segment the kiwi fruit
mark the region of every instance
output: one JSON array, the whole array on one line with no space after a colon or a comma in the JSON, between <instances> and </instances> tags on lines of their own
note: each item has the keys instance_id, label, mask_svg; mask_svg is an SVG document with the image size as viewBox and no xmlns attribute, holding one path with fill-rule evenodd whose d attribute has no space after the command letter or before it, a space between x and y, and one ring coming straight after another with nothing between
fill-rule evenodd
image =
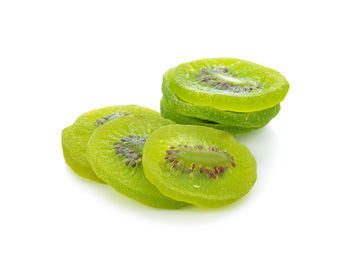
<instances>
[{"instance_id":1,"label":"kiwi fruit","mask_svg":"<svg viewBox=\"0 0 350 266\"><path fill-rule=\"evenodd\" d=\"M270 108L281 102L285 97L289 88L289 84L285 78L278 72L274 70L248 61L231 58L214 58L210 59L203 59L181 64L175 69L171 81L170 86L174 92L180 99L193 104L208 106L218 109L239 112L250 112L262 110Z\"/></svg>"},{"instance_id":2,"label":"kiwi fruit","mask_svg":"<svg viewBox=\"0 0 350 266\"><path fill-rule=\"evenodd\" d=\"M163 99L162 97L160 106L161 114L164 118L169 119L179 124L188 125L197 125L211 127L217 129L226 131L235 136L237 136L251 131L257 128L246 128L222 124L212 121L208 120L204 120L194 117L185 116L177 113L176 111L170 110L164 98Z\"/></svg>"},{"instance_id":3,"label":"kiwi fruit","mask_svg":"<svg viewBox=\"0 0 350 266\"><path fill-rule=\"evenodd\" d=\"M109 122L124 116L128 116L136 114L140 114L160 116L161 115L157 112L148 108L135 105L121 105L117 106L114 106L102 108L87 112L77 118L73 125L63 130L62 135L62 146L65 154L64 154L67 164L78 174L83 177L102 183L105 183L97 177L91 168L86 158L86 151L88 142L91 135L95 129Z\"/></svg>"},{"instance_id":4,"label":"kiwi fruit","mask_svg":"<svg viewBox=\"0 0 350 266\"><path fill-rule=\"evenodd\" d=\"M64 158L69 167L77 174L99 183L105 183L95 175L95 174L90 167L84 167L81 163L81 162L74 160L79 156L76 156L76 151L75 151L69 148L73 146L74 146L74 141L75 143L73 132L72 134L73 126L72 126L65 128L62 132L62 146ZM73 155L70 154L72 153Z\"/></svg>"},{"instance_id":5,"label":"kiwi fruit","mask_svg":"<svg viewBox=\"0 0 350 266\"><path fill-rule=\"evenodd\" d=\"M87 152L87 158L93 170L99 178L111 186L119 192L146 205L159 208L180 208L186 206L187 203L174 200L161 194L155 186L151 184L144 174L142 162L143 158L143 146L151 134L158 128L174 124L174 122L158 116L144 115L136 115L132 116L125 116L110 122L96 129L89 140Z\"/></svg>"},{"instance_id":6,"label":"kiwi fruit","mask_svg":"<svg viewBox=\"0 0 350 266\"><path fill-rule=\"evenodd\" d=\"M170 110L174 110L178 113L185 116L192 116L203 120L207 120L214 121L218 123L237 126L239 127L252 128L256 127L257 128L264 126L273 118L277 115L280 109L280 103L270 108L264 110L253 112L239 112L225 111L214 108L207 106L191 104L183 101L175 95L175 94L171 89L170 84L175 68L173 68L166 72L163 76L163 80L162 87L163 97L168 106Z\"/></svg>"},{"instance_id":7,"label":"kiwi fruit","mask_svg":"<svg viewBox=\"0 0 350 266\"><path fill-rule=\"evenodd\" d=\"M158 129L149 137L143 148L143 158L142 162L145 174L152 184L156 186L162 194L176 200L190 203L198 206L207 208L218 207L229 204L241 198L250 191L256 180L257 176L257 167L255 159L248 149L243 145L238 143L233 136L226 132L212 128L200 126L186 125L169 125Z\"/></svg>"}]
</instances>

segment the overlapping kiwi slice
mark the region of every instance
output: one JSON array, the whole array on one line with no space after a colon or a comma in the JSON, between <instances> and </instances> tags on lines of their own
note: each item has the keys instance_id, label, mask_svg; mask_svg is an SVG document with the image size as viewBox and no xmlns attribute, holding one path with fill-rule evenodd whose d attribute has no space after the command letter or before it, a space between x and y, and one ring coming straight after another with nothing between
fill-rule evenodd
<instances>
[{"instance_id":1,"label":"overlapping kiwi slice","mask_svg":"<svg viewBox=\"0 0 350 266\"><path fill-rule=\"evenodd\" d=\"M187 102L199 105L209 106L218 109L239 112L251 112L258 111L274 107L284 99L289 89L289 84L285 78L278 72L274 70L248 61L231 58L214 58L212 59L203 59L181 64L175 69L170 84L171 88L179 98Z\"/></svg>"},{"instance_id":2,"label":"overlapping kiwi slice","mask_svg":"<svg viewBox=\"0 0 350 266\"><path fill-rule=\"evenodd\" d=\"M170 85L175 68L173 68L166 72L163 77L162 89L163 95L164 100L170 110L176 110L177 113L186 116L198 118L204 120L208 120L216 122L222 124L233 125L237 127L252 128L258 128L266 125L271 119L277 115L280 109L280 103L270 108L264 110L253 112L239 112L225 111L221 110L208 106L198 105L182 101L182 100L175 95L170 86Z\"/></svg>"},{"instance_id":3,"label":"overlapping kiwi slice","mask_svg":"<svg viewBox=\"0 0 350 266\"><path fill-rule=\"evenodd\" d=\"M83 177L102 183L105 181L100 180L95 174L86 158L87 145L90 137L96 128L98 128L107 123L121 117L139 114L161 116L158 112L152 110L145 107L134 105L121 105L117 106L114 106L97 109L83 114L77 119L73 125L63 130L62 135L62 145L66 162L76 173Z\"/></svg>"},{"instance_id":4,"label":"overlapping kiwi slice","mask_svg":"<svg viewBox=\"0 0 350 266\"><path fill-rule=\"evenodd\" d=\"M234 137L226 132L207 127L188 125L169 125L156 130L148 139L143 149L143 166L146 177L158 188L161 193L176 200L190 203L202 207L217 207L232 203L247 194L254 184L256 180L257 170L256 162L253 156L245 146L237 143Z\"/></svg>"},{"instance_id":5,"label":"overlapping kiwi slice","mask_svg":"<svg viewBox=\"0 0 350 266\"><path fill-rule=\"evenodd\" d=\"M174 200L161 194L155 186L151 184L144 174L142 163L143 157L143 147L150 136L156 129L173 124L174 122L157 116L145 115L136 115L132 116L125 116L110 122L96 129L89 140L87 158L92 168L98 177L121 193L126 195L142 203L153 207L162 208L180 208L188 204L186 203Z\"/></svg>"},{"instance_id":6,"label":"overlapping kiwi slice","mask_svg":"<svg viewBox=\"0 0 350 266\"><path fill-rule=\"evenodd\" d=\"M213 121L208 120L204 120L194 117L185 116L176 112L175 110L170 110L167 103L164 98L163 99L162 97L160 106L161 114L164 118L169 119L179 124L188 125L197 125L211 127L217 129L226 131L235 136L243 134L251 131L254 129L258 129L256 128L247 128L228 125L217 123Z\"/></svg>"},{"instance_id":7,"label":"overlapping kiwi slice","mask_svg":"<svg viewBox=\"0 0 350 266\"><path fill-rule=\"evenodd\" d=\"M72 134L73 128L73 126L71 126L66 128L62 131L62 144L63 154L66 162L70 167L73 171L79 175L100 183L104 183L103 181L98 178L89 166L84 165L81 161L77 161L77 158L81 157L76 155L79 151L70 148L75 146L75 138L73 132Z\"/></svg>"}]
</instances>

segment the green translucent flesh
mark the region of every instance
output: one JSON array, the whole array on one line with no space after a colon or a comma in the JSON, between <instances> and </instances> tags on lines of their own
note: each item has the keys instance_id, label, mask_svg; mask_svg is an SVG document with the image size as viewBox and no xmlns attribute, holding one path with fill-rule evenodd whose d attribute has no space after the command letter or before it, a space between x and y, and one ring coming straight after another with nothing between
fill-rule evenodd
<instances>
[{"instance_id":1,"label":"green translucent flesh","mask_svg":"<svg viewBox=\"0 0 350 266\"><path fill-rule=\"evenodd\" d=\"M231 58L215 58L211 59L202 59L179 65L175 70L170 86L178 97L187 102L199 105L204 105L223 110L242 112L249 112L258 111L270 108L281 102L285 97L289 88L289 83L280 73L274 70L248 61ZM210 85L202 82L198 79L198 75L202 69L209 67L226 67L228 71L241 78L253 83L260 83L262 87L248 92L234 93L229 91L213 89Z\"/></svg>"},{"instance_id":2,"label":"green translucent flesh","mask_svg":"<svg viewBox=\"0 0 350 266\"><path fill-rule=\"evenodd\" d=\"M75 139L73 133L73 126L71 126L66 128L62 131L62 146L64 158L69 167L77 174L81 176L89 179L93 181L101 183L105 183L105 182L98 178L89 166L82 165L80 161L76 161L76 159L74 158L80 157L79 154L80 152L70 148L76 145L74 145Z\"/></svg>"},{"instance_id":3,"label":"green translucent flesh","mask_svg":"<svg viewBox=\"0 0 350 266\"><path fill-rule=\"evenodd\" d=\"M224 153L214 153L210 151L206 150L201 150L185 149L180 152L182 153L174 154L174 158L177 159L185 161L187 165L191 165L193 163L197 164L195 165L203 164L207 166L214 167L218 165L220 165L227 164L228 160Z\"/></svg>"},{"instance_id":4,"label":"green translucent flesh","mask_svg":"<svg viewBox=\"0 0 350 266\"><path fill-rule=\"evenodd\" d=\"M143 165L146 176L163 194L174 199L190 203L202 207L217 207L229 204L241 198L250 191L256 180L257 174L257 168L255 159L248 149L243 145L237 143L234 137L226 132L206 127L185 125L171 125L159 129L153 133L146 143L143 150ZM229 153L233 156L236 167L231 167L221 176L217 176L217 179L210 178L205 174L200 174L198 169L190 173L176 170L169 166L167 161L165 160L166 152L171 146L186 145L192 146L201 145L205 147L217 147ZM198 154L199 159L192 155L198 161L208 162L208 158L203 159L202 155ZM212 161L221 161L217 158L213 158Z\"/></svg>"},{"instance_id":5,"label":"green translucent flesh","mask_svg":"<svg viewBox=\"0 0 350 266\"><path fill-rule=\"evenodd\" d=\"M89 163L86 158L86 154L87 146L89 139L95 129L102 126L98 125L96 121L108 115L115 113L120 113L124 114L127 113L131 115L140 114L160 116L158 112L141 106L133 105L120 105L118 106L114 106L102 108L85 113L78 118L73 125L71 131L70 135L70 139L66 141L66 150L68 150L71 158L74 163L74 169L80 169L77 171L75 170L78 174L84 177L89 178L95 181L99 179L94 173L91 168Z\"/></svg>"},{"instance_id":6,"label":"green translucent flesh","mask_svg":"<svg viewBox=\"0 0 350 266\"><path fill-rule=\"evenodd\" d=\"M257 128L245 128L227 125L222 124L210 123L207 121L199 119L195 117L192 117L186 116L179 114L172 110L170 110L164 98L162 98L160 106L161 114L164 118L169 119L179 124L188 125L197 125L211 127L217 129L226 131L235 136L237 136L251 131L255 129Z\"/></svg>"},{"instance_id":7,"label":"green translucent flesh","mask_svg":"<svg viewBox=\"0 0 350 266\"><path fill-rule=\"evenodd\" d=\"M127 159L121 155L116 154L114 148L114 144L120 141L120 139L127 137L131 134L134 136L147 137L158 128L172 124L174 122L158 117L154 116L135 115L120 118L108 123L103 126L96 129L90 139L88 146L88 150L87 157L94 172L108 184L121 193L142 203L153 207L162 208L170 208L172 209L184 207L187 203L176 201L161 194L156 187L152 185L144 175L142 164L134 167L126 164Z\"/></svg>"},{"instance_id":8,"label":"green translucent flesh","mask_svg":"<svg viewBox=\"0 0 350 266\"><path fill-rule=\"evenodd\" d=\"M264 126L273 118L277 115L280 109L280 103L270 108L264 110L253 112L239 112L225 111L214 108L207 106L197 105L185 102L178 98L171 89L170 85L173 73L175 69L173 68L166 73L163 77L163 81L162 88L163 96L170 110L176 110L180 114L186 116L190 116L205 120L209 120L214 121L218 123L236 126L241 127L252 128L256 127L257 128Z\"/></svg>"}]
</instances>

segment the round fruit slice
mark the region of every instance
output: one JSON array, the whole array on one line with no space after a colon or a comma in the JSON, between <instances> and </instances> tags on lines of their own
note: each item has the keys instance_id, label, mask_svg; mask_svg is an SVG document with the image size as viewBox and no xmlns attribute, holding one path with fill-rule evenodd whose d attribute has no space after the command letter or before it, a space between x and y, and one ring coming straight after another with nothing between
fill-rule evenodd
<instances>
[{"instance_id":1,"label":"round fruit slice","mask_svg":"<svg viewBox=\"0 0 350 266\"><path fill-rule=\"evenodd\" d=\"M162 88L163 96L170 110L176 110L180 114L186 116L193 116L200 119L214 121L218 123L236 126L241 127L251 128L255 127L258 128L264 126L273 118L277 115L280 110L280 103L270 108L264 110L253 112L239 112L225 111L214 108L207 106L197 105L185 102L178 98L171 89L170 84L175 67L164 74Z\"/></svg>"},{"instance_id":2,"label":"round fruit slice","mask_svg":"<svg viewBox=\"0 0 350 266\"><path fill-rule=\"evenodd\" d=\"M248 61L231 58L215 58L213 59L203 59L179 65L175 70L170 86L177 96L183 100L193 104L209 106L219 109L240 112L250 112L262 110L273 107L282 101L285 97L289 88L289 84L285 78L278 72L274 70Z\"/></svg>"},{"instance_id":3,"label":"round fruit slice","mask_svg":"<svg viewBox=\"0 0 350 266\"><path fill-rule=\"evenodd\" d=\"M86 154L87 144L91 135L95 129L113 120L124 116L128 116L136 114L154 115L159 116L161 115L157 112L147 108L135 105L121 105L119 106L115 106L102 108L85 113L77 119L70 130L62 133L62 146L65 146L66 153L68 152L72 162L74 163L69 164L74 171L80 175L95 181L99 181L99 179L92 170L86 158Z\"/></svg>"},{"instance_id":4,"label":"round fruit slice","mask_svg":"<svg viewBox=\"0 0 350 266\"><path fill-rule=\"evenodd\" d=\"M146 177L165 195L174 199L194 204L200 207L217 207L229 204L233 202L247 194L256 181L257 171L256 161L246 146L237 143L234 137L226 132L210 128L199 126L170 125L159 129L152 134L146 143L143 150L143 166Z\"/></svg>"},{"instance_id":5,"label":"round fruit slice","mask_svg":"<svg viewBox=\"0 0 350 266\"><path fill-rule=\"evenodd\" d=\"M140 202L153 207L164 208L179 208L188 204L173 200L161 194L156 187L152 185L144 175L142 164L143 153L142 152L144 144L151 134L158 128L172 124L174 122L155 116L135 115L120 118L109 123L95 130L89 141L87 157L92 168L99 178L100 178L119 192Z\"/></svg>"},{"instance_id":6,"label":"round fruit slice","mask_svg":"<svg viewBox=\"0 0 350 266\"><path fill-rule=\"evenodd\" d=\"M66 147L70 147L74 146L74 137L72 133L73 127L71 126L66 128L65 128L62 133L62 146L64 158L66 162L74 172L81 176L83 176L96 182L103 183L105 183L95 175L95 174L90 167L83 167L81 163L73 159L77 157L74 154L75 151L68 148ZM70 154L73 153L73 156Z\"/></svg>"},{"instance_id":7,"label":"round fruit slice","mask_svg":"<svg viewBox=\"0 0 350 266\"><path fill-rule=\"evenodd\" d=\"M199 119L195 117L184 116L184 115L179 114L172 110L169 110L169 108L164 98L162 98L160 106L161 114L164 118L169 119L179 124L188 125L198 125L210 127L226 131L235 136L237 136L251 131L254 129L258 129L256 128L246 128L227 125L217 123L212 121Z\"/></svg>"}]
</instances>

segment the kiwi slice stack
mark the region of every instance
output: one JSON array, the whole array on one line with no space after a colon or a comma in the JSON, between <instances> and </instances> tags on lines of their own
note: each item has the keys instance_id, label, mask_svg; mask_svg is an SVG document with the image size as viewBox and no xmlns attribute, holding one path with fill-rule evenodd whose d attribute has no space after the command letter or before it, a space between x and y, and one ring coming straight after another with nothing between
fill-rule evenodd
<instances>
[{"instance_id":1,"label":"kiwi slice stack","mask_svg":"<svg viewBox=\"0 0 350 266\"><path fill-rule=\"evenodd\" d=\"M79 175L97 182L106 183L122 194L149 206L158 208L175 209L181 208L191 204L207 208L218 207L229 204L244 196L254 185L256 178L256 163L253 156L246 147L238 143L232 135L219 129L226 129L225 126L213 128L204 126L194 118L188 118L199 125L179 125L172 121L164 118L158 113L145 107L129 105L102 108L82 114L71 126L64 129L62 133L62 145L64 158L69 166ZM231 130L242 130L238 127Z\"/></svg>"},{"instance_id":2,"label":"kiwi slice stack","mask_svg":"<svg viewBox=\"0 0 350 266\"><path fill-rule=\"evenodd\" d=\"M162 89L163 97L161 100L161 112L162 116L181 124L201 125L223 130L235 135L243 134L251 130L260 128L268 124L270 120L276 116L280 110L280 103L285 97L289 88L289 84L285 78L278 72L274 70L248 61L231 58L215 58L211 59L202 59L182 64L166 72L163 77Z\"/></svg>"},{"instance_id":3,"label":"kiwi slice stack","mask_svg":"<svg viewBox=\"0 0 350 266\"><path fill-rule=\"evenodd\" d=\"M159 208L176 209L191 205L207 208L220 207L231 203L241 198L251 190L257 178L257 167L255 159L246 146L237 142L233 135L239 135L264 126L280 112L280 103L288 92L289 84L281 74L274 70L246 61L229 58L199 60L183 64L166 72L163 77L161 107L161 114L153 110L141 106L131 105L112 106L91 111L79 116L73 124L62 131L62 146L64 159L74 172L81 176L97 182L109 185L122 194L148 206Z\"/></svg>"}]
</instances>

